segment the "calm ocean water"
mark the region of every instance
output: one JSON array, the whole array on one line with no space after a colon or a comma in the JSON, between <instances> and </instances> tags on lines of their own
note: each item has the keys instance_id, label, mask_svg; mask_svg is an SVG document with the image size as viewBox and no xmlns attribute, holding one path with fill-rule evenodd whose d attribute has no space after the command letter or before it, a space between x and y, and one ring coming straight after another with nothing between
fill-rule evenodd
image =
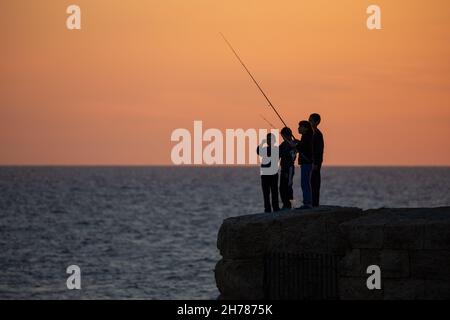
<instances>
[{"instance_id":1,"label":"calm ocean water","mask_svg":"<svg viewBox=\"0 0 450 320\"><path fill-rule=\"evenodd\" d=\"M224 218L263 211L258 168L192 168L170 167L0 167L0 299L22 298L41 299L91 298L180 299L214 299L218 295L214 279L213 268L219 257L216 242L218 228ZM342 168L332 167L323 169L323 203L331 205L356 206L364 208L393 207L429 207L450 205L450 168ZM66 267L72 264L80 265L82 275L82 290L66 290ZM295 193L299 197L299 175L297 171Z\"/></svg>"}]
</instances>

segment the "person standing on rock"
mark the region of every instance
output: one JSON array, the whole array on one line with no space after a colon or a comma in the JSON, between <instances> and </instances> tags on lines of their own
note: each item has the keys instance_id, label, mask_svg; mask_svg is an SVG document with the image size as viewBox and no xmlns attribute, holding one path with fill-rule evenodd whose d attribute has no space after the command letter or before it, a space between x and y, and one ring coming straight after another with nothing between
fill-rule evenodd
<instances>
[{"instance_id":1,"label":"person standing on rock","mask_svg":"<svg viewBox=\"0 0 450 320\"><path fill-rule=\"evenodd\" d=\"M299 154L298 162L301 168L301 186L303 198L303 205L298 209L307 209L312 208L311 174L313 163L313 129L309 121L304 120L299 122L298 132L301 136L301 140L296 142L296 148Z\"/></svg>"},{"instance_id":2,"label":"person standing on rock","mask_svg":"<svg viewBox=\"0 0 450 320\"><path fill-rule=\"evenodd\" d=\"M293 200L293 178L295 171L295 167L294 165L296 157L295 143L293 139L292 131L289 127L284 127L280 132L282 137L284 141L280 144L279 148L280 156L280 185L279 187L280 195L283 205L282 210L287 210L292 208L291 200Z\"/></svg>"},{"instance_id":3,"label":"person standing on rock","mask_svg":"<svg viewBox=\"0 0 450 320\"><path fill-rule=\"evenodd\" d=\"M324 146L324 142L323 135L318 127L321 121L321 117L318 113L314 113L310 115L309 120L313 130L313 160L311 176L312 203L312 207L318 207L320 200L321 174L321 168L323 160Z\"/></svg>"},{"instance_id":4,"label":"person standing on rock","mask_svg":"<svg viewBox=\"0 0 450 320\"><path fill-rule=\"evenodd\" d=\"M261 158L261 182L264 200L265 213L273 212L279 211L278 180L278 170L279 152L279 148L275 146L276 138L274 134L269 133L266 140L263 140L257 149L257 153Z\"/></svg>"}]
</instances>

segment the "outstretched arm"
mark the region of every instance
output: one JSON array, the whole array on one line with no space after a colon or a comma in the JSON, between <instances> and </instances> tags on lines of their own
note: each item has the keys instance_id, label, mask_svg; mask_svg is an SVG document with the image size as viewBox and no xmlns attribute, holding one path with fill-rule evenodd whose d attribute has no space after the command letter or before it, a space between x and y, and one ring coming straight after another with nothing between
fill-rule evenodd
<instances>
[{"instance_id":1,"label":"outstretched arm","mask_svg":"<svg viewBox=\"0 0 450 320\"><path fill-rule=\"evenodd\" d=\"M259 156L260 154L260 149L262 149L267 142L266 138L265 140L264 138L258 146L256 151Z\"/></svg>"}]
</instances>

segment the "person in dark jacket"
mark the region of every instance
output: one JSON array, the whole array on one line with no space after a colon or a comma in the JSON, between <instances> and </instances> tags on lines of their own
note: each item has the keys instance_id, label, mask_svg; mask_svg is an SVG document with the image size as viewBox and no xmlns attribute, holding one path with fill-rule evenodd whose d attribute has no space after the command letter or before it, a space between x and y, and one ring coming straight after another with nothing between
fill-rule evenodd
<instances>
[{"instance_id":1,"label":"person in dark jacket","mask_svg":"<svg viewBox=\"0 0 450 320\"><path fill-rule=\"evenodd\" d=\"M303 197L303 206L300 207L300 209L305 209L312 208L311 176L313 161L313 130L311 125L309 121L299 121L298 133L301 134L301 140L297 141L296 148L299 154L298 162L301 167L301 186Z\"/></svg>"},{"instance_id":2,"label":"person in dark jacket","mask_svg":"<svg viewBox=\"0 0 450 320\"><path fill-rule=\"evenodd\" d=\"M293 179L295 166L294 165L296 157L295 143L293 139L292 131L289 127L285 127L280 131L283 141L279 146L280 160L280 185L279 187L280 195L283 205L282 210L287 210L292 208L291 200L293 200Z\"/></svg>"},{"instance_id":3,"label":"person in dark jacket","mask_svg":"<svg viewBox=\"0 0 450 320\"><path fill-rule=\"evenodd\" d=\"M257 147L257 154L262 157L261 164L261 182L264 200L264 204L265 212L268 213L274 211L274 212L279 211L278 184L278 171L279 151L279 147L273 146L276 142L276 138L274 134L269 133L266 140L263 140L261 144ZM276 163L271 163L275 157Z\"/></svg>"},{"instance_id":4,"label":"person in dark jacket","mask_svg":"<svg viewBox=\"0 0 450 320\"><path fill-rule=\"evenodd\" d=\"M321 121L321 116L316 113L312 113L309 118L313 131L313 163L311 175L312 204L313 208L319 206L320 198L321 176L321 168L323 160L324 146L324 140L321 131L317 128Z\"/></svg>"}]
</instances>

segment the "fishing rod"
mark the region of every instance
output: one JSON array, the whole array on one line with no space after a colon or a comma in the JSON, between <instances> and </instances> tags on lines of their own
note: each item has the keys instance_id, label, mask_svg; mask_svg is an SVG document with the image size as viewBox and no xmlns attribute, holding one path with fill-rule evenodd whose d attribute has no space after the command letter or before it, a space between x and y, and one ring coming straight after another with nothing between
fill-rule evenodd
<instances>
[{"instance_id":1,"label":"fishing rod","mask_svg":"<svg viewBox=\"0 0 450 320\"><path fill-rule=\"evenodd\" d=\"M287 126L285 122L280 115L263 90L244 63L235 50L231 44L221 32L220 34L238 60L247 72L264 97L266 99L270 106L279 118L285 127L287 127Z\"/></svg>"},{"instance_id":2,"label":"fishing rod","mask_svg":"<svg viewBox=\"0 0 450 320\"><path fill-rule=\"evenodd\" d=\"M262 115L260 113L260 117L271 126L272 129L275 129L274 125L270 122Z\"/></svg>"}]
</instances>

